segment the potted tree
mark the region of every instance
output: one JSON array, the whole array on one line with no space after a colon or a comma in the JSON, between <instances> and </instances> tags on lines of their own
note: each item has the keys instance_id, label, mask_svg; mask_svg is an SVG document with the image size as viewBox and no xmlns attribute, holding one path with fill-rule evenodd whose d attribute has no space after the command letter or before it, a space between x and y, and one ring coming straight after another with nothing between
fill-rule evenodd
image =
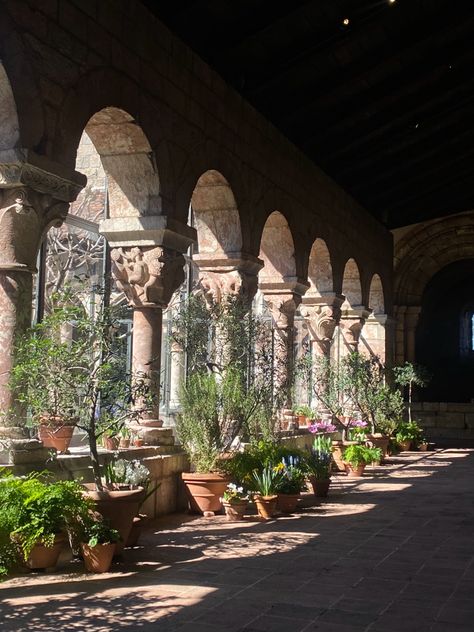
<instances>
[{"instance_id":1,"label":"potted tree","mask_svg":"<svg viewBox=\"0 0 474 632\"><path fill-rule=\"evenodd\" d=\"M406 361L405 364L393 369L396 383L403 388L407 387L408 391L408 422L412 421L412 408L413 386L425 387L430 382L430 376L424 367Z\"/></svg>"}]
</instances>

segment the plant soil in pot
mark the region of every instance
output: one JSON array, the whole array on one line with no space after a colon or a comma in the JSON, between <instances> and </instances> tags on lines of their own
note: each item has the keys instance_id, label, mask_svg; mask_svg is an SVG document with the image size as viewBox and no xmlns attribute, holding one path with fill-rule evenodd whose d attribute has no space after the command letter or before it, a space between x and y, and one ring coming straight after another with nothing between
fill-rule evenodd
<instances>
[{"instance_id":1,"label":"plant soil in pot","mask_svg":"<svg viewBox=\"0 0 474 632\"><path fill-rule=\"evenodd\" d=\"M27 567L31 569L42 569L55 567L58 561L60 553L63 548L66 541L66 536L63 534L58 534L55 539L53 546L45 546L40 543L36 544L31 551L26 561Z\"/></svg>"},{"instance_id":2,"label":"plant soil in pot","mask_svg":"<svg viewBox=\"0 0 474 632\"><path fill-rule=\"evenodd\" d=\"M137 514L144 497L144 490L142 486L136 489L105 489L102 491L97 491L94 484L84 484L87 489L86 494L95 501L97 510L103 517L109 521L111 527L119 531L121 539L116 546L116 554L122 551L132 529L133 519Z\"/></svg>"},{"instance_id":3,"label":"plant soil in pot","mask_svg":"<svg viewBox=\"0 0 474 632\"><path fill-rule=\"evenodd\" d=\"M319 479L313 476L309 476L309 480L313 490L314 495L317 497L327 497L330 485L331 480L330 478L324 479Z\"/></svg>"},{"instance_id":4,"label":"plant soil in pot","mask_svg":"<svg viewBox=\"0 0 474 632\"><path fill-rule=\"evenodd\" d=\"M277 500L277 508L280 512L285 513L293 513L296 509L300 495L301 494L286 494L278 493Z\"/></svg>"},{"instance_id":5,"label":"plant soil in pot","mask_svg":"<svg viewBox=\"0 0 474 632\"><path fill-rule=\"evenodd\" d=\"M260 517L266 520L270 520L276 515L277 509L278 495L274 495L268 496L254 495L254 501L257 508L258 513Z\"/></svg>"},{"instance_id":6,"label":"plant soil in pot","mask_svg":"<svg viewBox=\"0 0 474 632\"><path fill-rule=\"evenodd\" d=\"M222 511L221 497L226 489L229 481L228 477L218 473L202 473L197 472L193 473L183 473L181 474L189 501L191 510L196 513L217 513Z\"/></svg>"},{"instance_id":7,"label":"plant soil in pot","mask_svg":"<svg viewBox=\"0 0 474 632\"><path fill-rule=\"evenodd\" d=\"M104 573L109 571L116 548L116 543L98 544L95 546L90 546L85 543L81 544L85 568L88 572L97 573Z\"/></svg>"}]
</instances>

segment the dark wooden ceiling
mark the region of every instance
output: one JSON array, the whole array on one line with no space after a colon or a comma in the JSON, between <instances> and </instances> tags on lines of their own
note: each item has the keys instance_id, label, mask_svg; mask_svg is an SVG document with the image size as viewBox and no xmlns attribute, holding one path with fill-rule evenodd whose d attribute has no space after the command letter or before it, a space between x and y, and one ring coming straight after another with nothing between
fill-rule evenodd
<instances>
[{"instance_id":1,"label":"dark wooden ceiling","mask_svg":"<svg viewBox=\"0 0 474 632\"><path fill-rule=\"evenodd\" d=\"M303 151L372 213L390 228L474 208L474 1L467 0L354 0L143 0L153 13L192 48Z\"/></svg>"}]
</instances>

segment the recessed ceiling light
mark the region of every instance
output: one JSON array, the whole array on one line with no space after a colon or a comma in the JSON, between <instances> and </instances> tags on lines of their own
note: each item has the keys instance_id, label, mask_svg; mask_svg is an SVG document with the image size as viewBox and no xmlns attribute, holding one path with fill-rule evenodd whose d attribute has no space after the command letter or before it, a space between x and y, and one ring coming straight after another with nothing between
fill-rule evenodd
<instances>
[{"instance_id":1,"label":"recessed ceiling light","mask_svg":"<svg viewBox=\"0 0 474 632\"><path fill-rule=\"evenodd\" d=\"M348 26L350 22L349 18L345 18L343 21L343 25Z\"/></svg>"},{"instance_id":2,"label":"recessed ceiling light","mask_svg":"<svg viewBox=\"0 0 474 632\"><path fill-rule=\"evenodd\" d=\"M391 4L393 4L397 1L395 0L389 0L390 5Z\"/></svg>"}]
</instances>

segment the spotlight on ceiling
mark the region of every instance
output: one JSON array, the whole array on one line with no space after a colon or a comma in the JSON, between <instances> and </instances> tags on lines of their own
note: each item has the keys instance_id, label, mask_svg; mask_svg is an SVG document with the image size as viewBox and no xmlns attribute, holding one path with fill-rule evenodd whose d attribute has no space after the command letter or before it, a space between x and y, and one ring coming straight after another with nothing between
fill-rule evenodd
<instances>
[{"instance_id":1,"label":"spotlight on ceiling","mask_svg":"<svg viewBox=\"0 0 474 632\"><path fill-rule=\"evenodd\" d=\"M351 23L350 22L349 18L345 18L343 21L343 25L346 26L347 26Z\"/></svg>"},{"instance_id":2,"label":"spotlight on ceiling","mask_svg":"<svg viewBox=\"0 0 474 632\"><path fill-rule=\"evenodd\" d=\"M397 0L388 0L389 4L394 4L396 1Z\"/></svg>"}]
</instances>

